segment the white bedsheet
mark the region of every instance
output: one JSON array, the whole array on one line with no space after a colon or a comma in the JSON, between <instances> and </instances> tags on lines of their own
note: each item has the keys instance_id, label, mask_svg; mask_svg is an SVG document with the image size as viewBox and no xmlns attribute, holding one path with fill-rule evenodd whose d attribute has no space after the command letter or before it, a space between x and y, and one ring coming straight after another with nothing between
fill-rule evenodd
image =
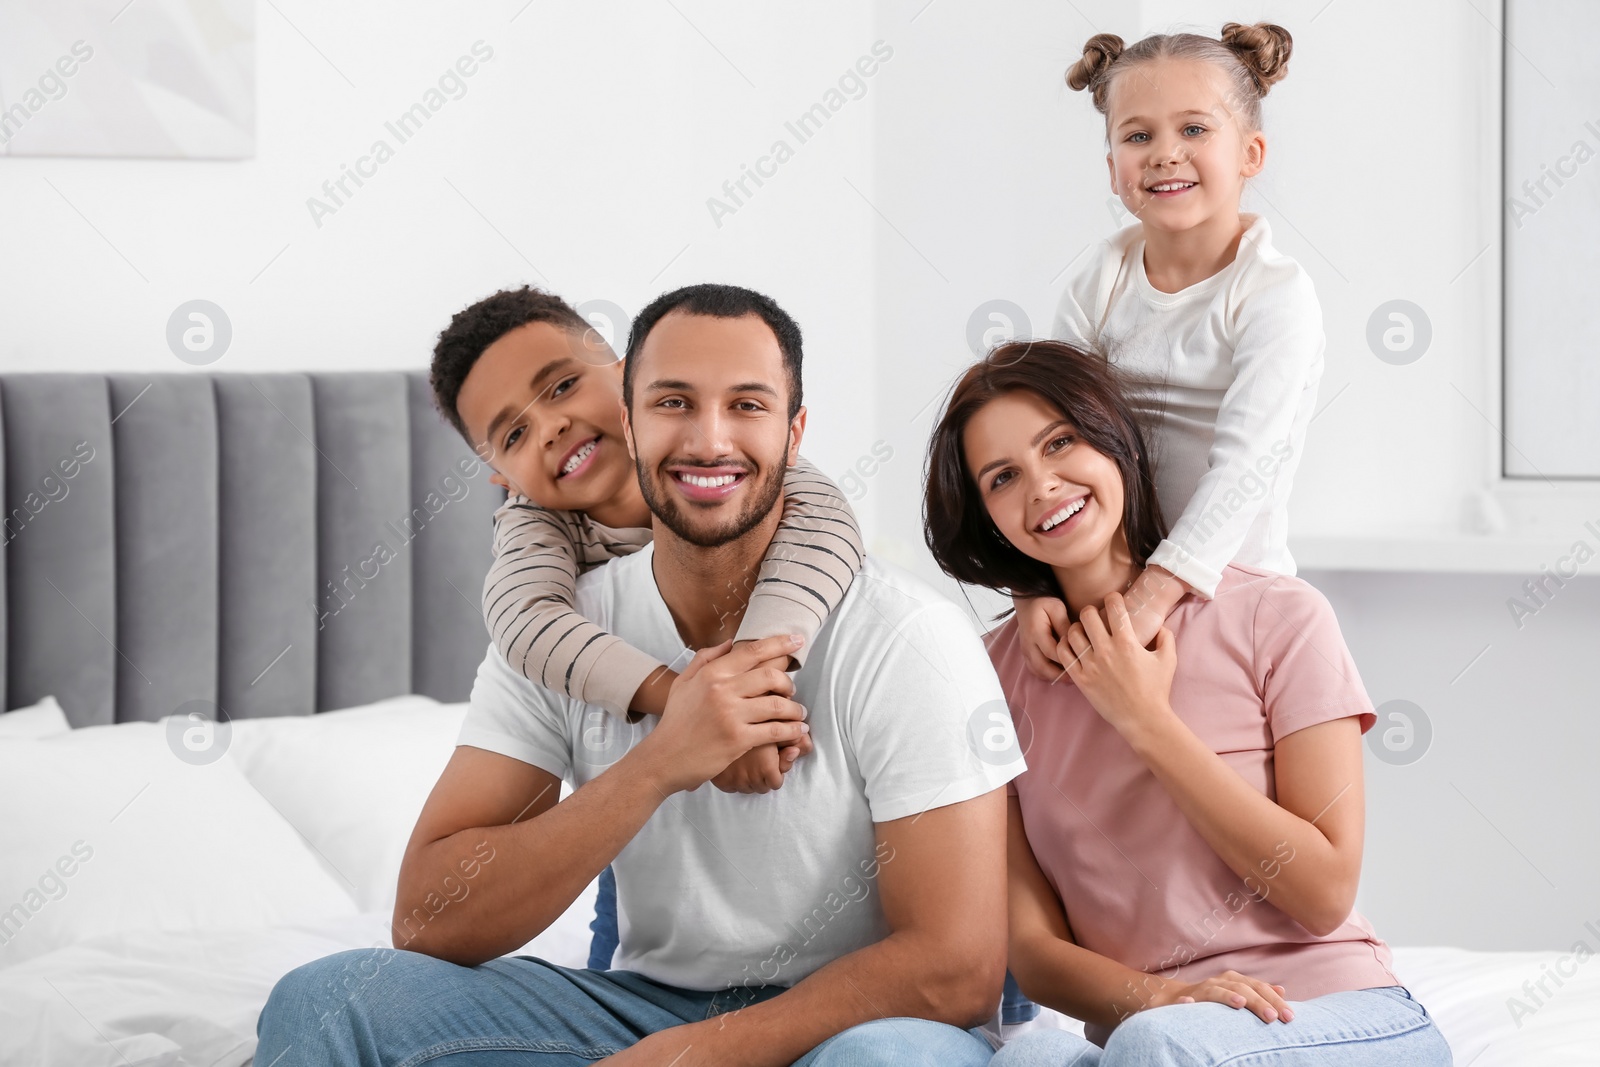
<instances>
[{"instance_id":1,"label":"white bedsheet","mask_svg":"<svg viewBox=\"0 0 1600 1067\"><path fill-rule=\"evenodd\" d=\"M389 912L330 918L309 924L235 931L180 934L145 931L92 938L0 971L0 1066L9 1067L237 1067L250 1063L256 1045L256 1019L277 978L302 964L346 949L389 945ZM580 968L587 961L595 888L592 884L557 923L517 952Z\"/></svg>"},{"instance_id":2,"label":"white bedsheet","mask_svg":"<svg viewBox=\"0 0 1600 1067\"><path fill-rule=\"evenodd\" d=\"M1453 948L1399 948L1394 949L1395 969L1432 1015L1450 1043L1456 1064L1462 1067L1562 1067L1600 1064L1600 964L1594 956L1579 964L1569 952L1477 952ZM1558 986L1548 977L1556 968L1574 972ZM1544 978L1544 994L1535 989L1536 1003L1524 989L1524 983L1537 983ZM1512 998L1533 1010L1531 1014L1511 1006Z\"/></svg>"},{"instance_id":3,"label":"white bedsheet","mask_svg":"<svg viewBox=\"0 0 1600 1067\"><path fill-rule=\"evenodd\" d=\"M241 1067L251 1062L258 1013L276 979L299 964L348 948L387 944L388 914L368 913L299 926L192 935L152 932L95 938L0 971L0 1064L75 1067ZM1561 1067L1600 1063L1600 966L1586 962L1557 989L1517 1025L1507 1004L1511 996L1527 999L1521 984L1540 978L1561 953L1486 953L1446 948L1396 948L1396 968L1434 1016L1462 1067ZM557 925L520 951L574 967L584 964L593 888Z\"/></svg>"}]
</instances>

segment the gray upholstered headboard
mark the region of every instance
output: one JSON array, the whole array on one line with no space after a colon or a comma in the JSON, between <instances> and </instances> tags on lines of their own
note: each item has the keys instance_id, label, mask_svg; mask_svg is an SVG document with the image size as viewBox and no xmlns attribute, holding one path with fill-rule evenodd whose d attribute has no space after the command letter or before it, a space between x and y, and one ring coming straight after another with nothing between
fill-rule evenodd
<instances>
[{"instance_id":1,"label":"gray upholstered headboard","mask_svg":"<svg viewBox=\"0 0 1600 1067\"><path fill-rule=\"evenodd\" d=\"M0 681L7 710L56 695L74 726L162 718L193 699L211 700L230 718L308 714L412 692L452 701L465 699L488 641L477 603L491 551L491 516L504 494L486 481L488 471L435 411L424 373L399 371L295 374L0 374L5 566L0 574Z\"/></svg>"}]
</instances>

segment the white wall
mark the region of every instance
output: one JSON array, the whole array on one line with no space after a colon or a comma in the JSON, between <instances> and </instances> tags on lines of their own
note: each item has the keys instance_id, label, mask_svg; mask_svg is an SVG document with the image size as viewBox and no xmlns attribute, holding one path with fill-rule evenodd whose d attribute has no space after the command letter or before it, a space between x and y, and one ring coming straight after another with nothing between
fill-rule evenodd
<instances>
[{"instance_id":1,"label":"white wall","mask_svg":"<svg viewBox=\"0 0 1600 1067\"><path fill-rule=\"evenodd\" d=\"M1540 948L1569 950L1587 922L1600 918L1600 859L1593 848L1600 805L1600 685L1592 668L1600 639L1600 579L1582 577L1552 591L1545 606L1518 626L1505 605L1528 578L1509 575L1400 575L1306 572L1304 576L1330 598L1370 696L1381 709L1389 700L1409 700L1431 724L1431 743L1414 742L1423 757L1408 765L1385 764L1369 750L1365 761L1368 817L1365 865L1358 906L1392 942L1410 944L1453 944L1482 949Z\"/></svg>"},{"instance_id":2,"label":"white wall","mask_svg":"<svg viewBox=\"0 0 1600 1067\"><path fill-rule=\"evenodd\" d=\"M200 297L219 304L233 321L233 345L209 370L328 369L425 366L436 335L456 309L498 288L526 282L552 288L572 301L609 300L631 315L666 289L701 280L732 280L773 293L806 330L812 461L840 476L873 445L872 252L866 205L847 180L871 195L872 98L892 59L804 145L783 125L818 101L875 41L871 11L841 0L778 13L725 4L584 4L445 5L408 3L258 4L258 130L256 159L235 163L11 158L0 160L0 191L8 221L0 253L0 298L9 313L0 338L0 369L188 371L166 347L166 319L181 302ZM384 130L480 40L494 55L404 144ZM797 150L764 187L718 227L705 202L786 135ZM370 151L381 137L395 152L335 213L315 221L306 201Z\"/></svg>"},{"instance_id":3,"label":"white wall","mask_svg":"<svg viewBox=\"0 0 1600 1067\"><path fill-rule=\"evenodd\" d=\"M0 370L188 370L165 347L165 319L180 302L201 296L221 304L234 322L234 346L211 370L422 367L436 334L456 308L500 286L535 281L578 301L604 298L633 313L662 290L697 280L731 280L770 291L807 331L808 455L840 478L881 439L894 455L860 477L859 511L874 549L940 582L920 540L921 461L938 396L972 355L964 340L973 311L992 298L1014 301L1043 333L1070 263L1111 230L1101 117L1061 77L1092 32L1196 28L1274 17L1296 34L1291 74L1266 101L1269 165L1246 200L1315 279L1330 335L1321 415L1313 426L1294 498L1294 536L1456 531L1463 497L1486 484L1498 445L1498 184L1493 172L1496 32L1469 3L1338 0L1329 5L1017 0L983 5L951 0L753 6L705 0L554 7L517 0L464 9L410 2L258 5L258 156L244 163L0 159L8 231L0 247ZM1414 700L1434 724L1428 756L1404 768L1369 759L1368 859L1361 906L1392 941L1492 947L1567 947L1600 896L1593 769L1600 687L1583 661L1600 642L1600 584L1580 577L1518 631L1505 605L1525 576L1384 575L1308 572L1333 600L1373 698ZM305 204L479 39L495 56L338 212L315 225ZM1431 351L1408 367L1380 362L1364 341L1371 310L1396 296L1422 304L1435 329ZM784 130L880 39L894 54L807 144ZM719 227L705 203L785 136L795 153ZM1512 524L1540 517L1568 544L1600 507L1578 491L1509 507Z\"/></svg>"}]
</instances>

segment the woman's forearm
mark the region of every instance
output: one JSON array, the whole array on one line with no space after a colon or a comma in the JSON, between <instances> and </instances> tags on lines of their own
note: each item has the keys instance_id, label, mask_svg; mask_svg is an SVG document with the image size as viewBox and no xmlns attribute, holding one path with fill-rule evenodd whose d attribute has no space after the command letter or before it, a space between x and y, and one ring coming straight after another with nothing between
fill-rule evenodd
<instances>
[{"instance_id":1,"label":"woman's forearm","mask_svg":"<svg viewBox=\"0 0 1600 1067\"><path fill-rule=\"evenodd\" d=\"M1291 812L1251 786L1195 735L1169 708L1164 714L1147 716L1125 728L1127 740L1179 807L1188 821L1258 900L1267 900L1318 936L1335 930L1349 915L1359 874L1359 839L1355 859L1338 848L1312 821ZM1325 799L1329 808L1343 797L1340 792Z\"/></svg>"},{"instance_id":2,"label":"woman's forearm","mask_svg":"<svg viewBox=\"0 0 1600 1067\"><path fill-rule=\"evenodd\" d=\"M1156 995L1169 983L1158 975L1145 973L1060 938L1036 938L1028 946L1011 945L1010 969L1024 995L1035 1002L1086 1022L1113 1028L1131 1013L1156 1005Z\"/></svg>"}]
</instances>

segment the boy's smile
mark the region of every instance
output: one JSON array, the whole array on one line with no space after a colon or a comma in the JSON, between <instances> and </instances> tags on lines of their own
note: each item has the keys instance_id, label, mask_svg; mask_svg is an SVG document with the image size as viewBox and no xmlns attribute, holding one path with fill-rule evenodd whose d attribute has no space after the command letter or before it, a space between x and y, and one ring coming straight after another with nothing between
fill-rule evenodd
<instances>
[{"instance_id":1,"label":"boy's smile","mask_svg":"<svg viewBox=\"0 0 1600 1067\"><path fill-rule=\"evenodd\" d=\"M581 333L547 322L531 322L507 332L484 350L461 384L456 408L478 453L496 472L490 480L545 507L586 512L596 521L609 526L636 526L649 524L621 430L621 366L611 348L592 330Z\"/></svg>"}]
</instances>

